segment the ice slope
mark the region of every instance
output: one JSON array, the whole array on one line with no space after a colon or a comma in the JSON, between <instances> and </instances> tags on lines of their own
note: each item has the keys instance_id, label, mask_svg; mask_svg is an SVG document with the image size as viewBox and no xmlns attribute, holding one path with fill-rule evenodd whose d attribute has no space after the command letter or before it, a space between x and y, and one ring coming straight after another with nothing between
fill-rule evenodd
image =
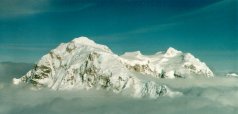
<instances>
[{"instance_id":1,"label":"ice slope","mask_svg":"<svg viewBox=\"0 0 238 114\"><path fill-rule=\"evenodd\" d=\"M171 91L166 85L155 83L150 77L166 78L185 77L190 77L194 74L201 76L205 76L209 77L214 75L213 74L208 67L190 54L185 54L170 47L165 53L161 52L151 56L142 55L139 51L127 53L121 56L115 54L106 46L99 44L97 44L93 41L85 37L79 37L68 43L62 43L56 48L52 50L41 58L36 66L25 75L19 79L13 79L13 84L29 83L39 88L46 87L56 90L67 90L71 89L86 90L94 88L99 89L104 89L106 90L133 96L138 97L145 97L156 98L160 96L172 96L181 95L181 93Z\"/></svg>"}]
</instances>

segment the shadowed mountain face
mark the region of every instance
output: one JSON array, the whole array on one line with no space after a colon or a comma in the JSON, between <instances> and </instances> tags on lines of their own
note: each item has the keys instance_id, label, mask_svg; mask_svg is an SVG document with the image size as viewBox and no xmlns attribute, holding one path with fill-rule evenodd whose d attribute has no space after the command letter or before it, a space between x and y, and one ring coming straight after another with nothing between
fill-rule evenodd
<instances>
[{"instance_id":1,"label":"shadowed mountain face","mask_svg":"<svg viewBox=\"0 0 238 114\"><path fill-rule=\"evenodd\" d=\"M25 74L31 69L32 69L34 64L32 63L33 64L29 63L22 63L6 62L0 62L0 81L3 82L8 82L12 80L14 76L15 77L20 77Z\"/></svg>"}]
</instances>

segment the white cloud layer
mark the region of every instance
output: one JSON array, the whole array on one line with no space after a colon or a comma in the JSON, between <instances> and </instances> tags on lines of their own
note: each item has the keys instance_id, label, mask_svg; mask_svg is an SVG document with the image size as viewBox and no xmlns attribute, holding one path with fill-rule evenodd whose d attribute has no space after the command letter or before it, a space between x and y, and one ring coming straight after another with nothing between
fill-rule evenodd
<instances>
[{"instance_id":1,"label":"white cloud layer","mask_svg":"<svg viewBox=\"0 0 238 114\"><path fill-rule=\"evenodd\" d=\"M158 99L149 99L145 98L141 99L137 99L97 90L87 91L54 91L45 89L37 91L31 90L26 86L17 87L12 85L1 85L0 94L0 113L3 114L63 114L67 113L70 114L78 113L89 114L130 114L134 113L139 114L159 114L157 113L166 114L183 114L187 113L198 114L234 114L238 113L238 104L236 100L238 99L238 79L230 77L231 78L218 78L206 79L197 79L165 80L160 80L171 87L184 93L184 95L172 98L168 97L161 97Z\"/></svg>"}]
</instances>

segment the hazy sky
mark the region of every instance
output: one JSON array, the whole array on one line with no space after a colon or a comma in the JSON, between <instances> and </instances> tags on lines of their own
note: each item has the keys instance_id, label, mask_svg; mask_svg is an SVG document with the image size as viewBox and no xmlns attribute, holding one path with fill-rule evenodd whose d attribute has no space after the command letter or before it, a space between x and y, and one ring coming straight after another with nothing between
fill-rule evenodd
<instances>
[{"instance_id":1,"label":"hazy sky","mask_svg":"<svg viewBox=\"0 0 238 114\"><path fill-rule=\"evenodd\" d=\"M133 51L140 50L145 54L152 54L158 51L166 50L169 46L185 52L190 52L208 64L214 71L238 71L238 39L237 35L238 31L237 26L237 0L23 0L0 0L0 61L28 62L36 62L42 56L62 42L67 42L79 36L86 36L94 40L99 43L108 45L116 54L121 54L127 51Z\"/></svg>"}]
</instances>

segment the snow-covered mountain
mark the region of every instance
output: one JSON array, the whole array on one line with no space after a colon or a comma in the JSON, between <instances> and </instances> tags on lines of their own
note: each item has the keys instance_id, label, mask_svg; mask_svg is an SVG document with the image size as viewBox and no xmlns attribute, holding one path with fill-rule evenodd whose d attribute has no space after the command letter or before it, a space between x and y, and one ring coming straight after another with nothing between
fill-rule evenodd
<instances>
[{"instance_id":1,"label":"snow-covered mountain","mask_svg":"<svg viewBox=\"0 0 238 114\"><path fill-rule=\"evenodd\" d=\"M139 51L135 52L132 52L128 53L128 52L121 56L121 58L124 64L126 64L126 67L131 70L142 73L143 74L147 74L155 77L162 78L187 78L195 76L199 76L212 77L215 75L213 73L206 64L202 62L191 54L189 53L184 53L175 49L170 47L166 52L159 52L154 55L150 55L146 56L147 55L142 55Z\"/></svg>"},{"instance_id":2,"label":"snow-covered mountain","mask_svg":"<svg viewBox=\"0 0 238 114\"><path fill-rule=\"evenodd\" d=\"M55 90L76 89L90 89L92 88L109 90L118 93L129 94L133 96L140 97L148 96L149 97L156 98L162 95L173 96L182 94L179 92L173 92L165 85L156 83L156 80L162 78L186 78L194 76L213 77L212 71L207 67L205 63L201 62L191 54L178 51L170 47L166 52L159 52L154 55L142 55L139 51L135 52L128 52L120 56L115 54L106 46L99 44L97 44L93 41L85 37L79 37L68 43L63 43L42 57L36 66L25 75L19 79L13 79L13 84L19 84L23 82L29 83L34 85L37 87L48 87Z\"/></svg>"},{"instance_id":3,"label":"snow-covered mountain","mask_svg":"<svg viewBox=\"0 0 238 114\"><path fill-rule=\"evenodd\" d=\"M230 73L226 74L226 77L238 77L238 74L234 73Z\"/></svg>"}]
</instances>

